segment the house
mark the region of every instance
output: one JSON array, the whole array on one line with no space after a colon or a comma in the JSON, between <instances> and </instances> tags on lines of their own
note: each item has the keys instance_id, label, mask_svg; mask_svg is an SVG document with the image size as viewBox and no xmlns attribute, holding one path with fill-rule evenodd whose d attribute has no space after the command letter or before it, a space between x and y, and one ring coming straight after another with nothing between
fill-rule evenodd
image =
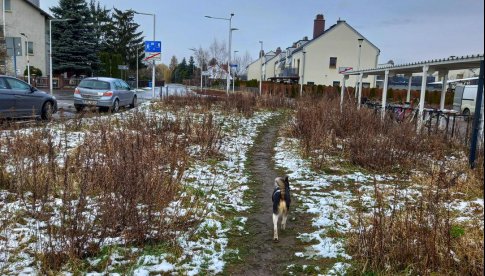
<instances>
[{"instance_id":1,"label":"house","mask_svg":"<svg viewBox=\"0 0 485 276\"><path fill-rule=\"evenodd\" d=\"M313 36L311 40L305 37L295 42L284 51L279 51L278 55L270 56L265 54L248 66L248 79L255 79L259 81L261 79L260 75L250 74L250 72L258 72L261 63L263 67L263 80L268 80L282 82L296 82L306 84L340 85L344 75L339 73L339 68L353 68L358 69L360 56L360 68L374 68L378 63L378 58L380 53L379 49L344 20L339 20L329 28L325 30L325 20L322 14L318 14L314 21L314 27ZM363 80L364 86L375 86L375 77L371 76L364 76ZM356 77L350 77L349 84L357 82ZM359 39L363 40L359 50Z\"/></svg>"},{"instance_id":2,"label":"house","mask_svg":"<svg viewBox=\"0 0 485 276\"><path fill-rule=\"evenodd\" d=\"M28 62L33 66L40 69L45 77L49 73L48 42L48 36L50 15L41 9L39 5L39 0L1 0L2 4L0 7L1 26L0 31L0 45L6 52L6 56L0 59L0 73L22 77Z\"/></svg>"},{"instance_id":3,"label":"house","mask_svg":"<svg viewBox=\"0 0 485 276\"><path fill-rule=\"evenodd\" d=\"M220 65L216 64L212 66L208 66L207 70L208 74L208 78L211 80L226 80L227 76L227 64ZM229 79L232 80L232 76L230 75L229 74Z\"/></svg>"}]
</instances>

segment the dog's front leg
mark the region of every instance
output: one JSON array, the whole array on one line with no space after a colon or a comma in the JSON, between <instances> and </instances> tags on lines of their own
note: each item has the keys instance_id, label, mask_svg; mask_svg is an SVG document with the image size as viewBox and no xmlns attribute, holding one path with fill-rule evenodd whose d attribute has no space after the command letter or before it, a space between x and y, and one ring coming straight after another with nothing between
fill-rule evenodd
<instances>
[{"instance_id":1,"label":"dog's front leg","mask_svg":"<svg viewBox=\"0 0 485 276\"><path fill-rule=\"evenodd\" d=\"M278 241L278 232L277 228L278 220L278 215L273 213L273 217L274 231L274 236L273 240L276 241Z\"/></svg>"}]
</instances>

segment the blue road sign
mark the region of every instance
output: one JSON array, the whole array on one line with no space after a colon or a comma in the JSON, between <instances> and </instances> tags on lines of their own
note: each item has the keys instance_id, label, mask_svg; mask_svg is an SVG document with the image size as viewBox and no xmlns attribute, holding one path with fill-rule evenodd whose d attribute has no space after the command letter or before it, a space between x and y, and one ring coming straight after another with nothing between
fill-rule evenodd
<instances>
[{"instance_id":1,"label":"blue road sign","mask_svg":"<svg viewBox=\"0 0 485 276\"><path fill-rule=\"evenodd\" d=\"M161 51L161 41L145 41L145 52L147 52L156 53L154 52L160 53Z\"/></svg>"},{"instance_id":2,"label":"blue road sign","mask_svg":"<svg viewBox=\"0 0 485 276\"><path fill-rule=\"evenodd\" d=\"M238 65L236 64L231 64L230 67L238 67Z\"/></svg>"}]
</instances>

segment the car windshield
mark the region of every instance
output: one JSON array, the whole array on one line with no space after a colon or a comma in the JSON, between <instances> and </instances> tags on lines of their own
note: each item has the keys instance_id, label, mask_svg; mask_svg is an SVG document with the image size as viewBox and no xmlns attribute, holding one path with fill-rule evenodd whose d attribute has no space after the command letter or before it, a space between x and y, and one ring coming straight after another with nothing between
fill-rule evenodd
<instances>
[{"instance_id":1,"label":"car windshield","mask_svg":"<svg viewBox=\"0 0 485 276\"><path fill-rule=\"evenodd\" d=\"M110 85L109 82L102 81L98 80L82 80L79 85L79 87L84 88L101 90L104 89L110 89Z\"/></svg>"}]
</instances>

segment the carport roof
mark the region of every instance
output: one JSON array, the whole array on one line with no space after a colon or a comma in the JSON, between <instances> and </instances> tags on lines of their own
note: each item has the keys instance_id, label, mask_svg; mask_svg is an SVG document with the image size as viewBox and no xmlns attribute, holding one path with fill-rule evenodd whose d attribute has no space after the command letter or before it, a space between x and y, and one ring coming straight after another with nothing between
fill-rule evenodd
<instances>
[{"instance_id":1,"label":"carport roof","mask_svg":"<svg viewBox=\"0 0 485 276\"><path fill-rule=\"evenodd\" d=\"M369 69L365 69L345 72L344 75L358 75L361 73L369 75L384 75L386 70L388 70L394 74L404 74L409 75L415 73L423 73L423 66L427 65L431 71L445 71L452 70L471 69L480 67L480 61L484 59L484 54L476 54L478 55L473 55L458 57L453 56L448 58L424 61L417 62L399 65L386 66Z\"/></svg>"}]
</instances>

